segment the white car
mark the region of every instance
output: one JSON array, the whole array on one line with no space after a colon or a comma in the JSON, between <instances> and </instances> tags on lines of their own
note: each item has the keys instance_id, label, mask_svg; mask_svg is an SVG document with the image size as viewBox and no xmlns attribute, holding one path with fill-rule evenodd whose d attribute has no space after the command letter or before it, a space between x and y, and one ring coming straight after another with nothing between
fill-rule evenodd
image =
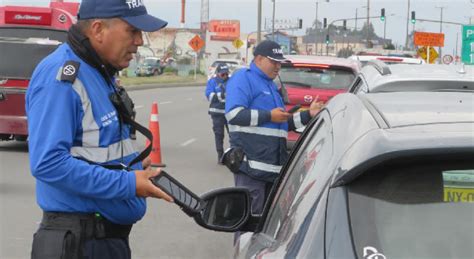
<instances>
[{"instance_id":1,"label":"white car","mask_svg":"<svg viewBox=\"0 0 474 259\"><path fill-rule=\"evenodd\" d=\"M216 67L222 64L226 64L229 67L230 73L231 74L236 70L245 66L245 64L241 61L237 59L216 59L208 69L208 80L214 76L215 74Z\"/></svg>"}]
</instances>

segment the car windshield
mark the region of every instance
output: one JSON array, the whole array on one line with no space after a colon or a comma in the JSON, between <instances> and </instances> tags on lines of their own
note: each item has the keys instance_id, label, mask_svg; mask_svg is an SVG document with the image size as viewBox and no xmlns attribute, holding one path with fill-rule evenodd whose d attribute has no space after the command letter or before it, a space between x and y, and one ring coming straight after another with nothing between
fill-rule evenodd
<instances>
[{"instance_id":1,"label":"car windshield","mask_svg":"<svg viewBox=\"0 0 474 259\"><path fill-rule=\"evenodd\" d=\"M24 38L40 38L59 41L61 42L65 42L67 38L67 31L44 28L40 28L22 27L14 26L16 27L0 27L0 37Z\"/></svg>"},{"instance_id":2,"label":"car windshield","mask_svg":"<svg viewBox=\"0 0 474 259\"><path fill-rule=\"evenodd\" d=\"M4 37L0 37L0 78L23 79L29 79L38 63L44 58L56 49L61 42L55 40L51 40L47 38L26 38Z\"/></svg>"},{"instance_id":3,"label":"car windshield","mask_svg":"<svg viewBox=\"0 0 474 259\"><path fill-rule=\"evenodd\" d=\"M154 59L145 59L143 63L145 65L150 65L148 66L156 65L158 60Z\"/></svg>"},{"instance_id":4,"label":"car windshield","mask_svg":"<svg viewBox=\"0 0 474 259\"><path fill-rule=\"evenodd\" d=\"M280 71L280 77L283 83L286 87L301 88L330 89L348 89L355 77L355 76L352 72L344 70L339 70L326 68L308 67L282 67ZM276 83L280 83L278 79L276 79Z\"/></svg>"},{"instance_id":5,"label":"car windshield","mask_svg":"<svg viewBox=\"0 0 474 259\"><path fill-rule=\"evenodd\" d=\"M238 63L237 62L227 61L215 61L212 65L212 67L216 67L220 65L228 65L230 67L237 67L238 65Z\"/></svg>"},{"instance_id":6,"label":"car windshield","mask_svg":"<svg viewBox=\"0 0 474 259\"><path fill-rule=\"evenodd\" d=\"M368 258L372 254L385 255L377 258L472 258L473 254L474 234L474 170L471 162L464 164L459 162L448 164L437 164L432 162L417 166L391 166L381 167L361 177L349 185L348 195L350 219L355 248L360 258Z\"/></svg>"}]
</instances>

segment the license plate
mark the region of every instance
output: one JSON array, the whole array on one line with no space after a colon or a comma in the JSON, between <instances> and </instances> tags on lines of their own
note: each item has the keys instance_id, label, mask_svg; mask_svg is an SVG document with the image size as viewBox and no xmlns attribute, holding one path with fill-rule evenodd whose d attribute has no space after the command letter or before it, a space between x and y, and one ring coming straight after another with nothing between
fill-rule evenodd
<instances>
[{"instance_id":1,"label":"license plate","mask_svg":"<svg viewBox=\"0 0 474 259\"><path fill-rule=\"evenodd\" d=\"M0 92L0 101L4 100L6 97L4 93Z\"/></svg>"}]
</instances>

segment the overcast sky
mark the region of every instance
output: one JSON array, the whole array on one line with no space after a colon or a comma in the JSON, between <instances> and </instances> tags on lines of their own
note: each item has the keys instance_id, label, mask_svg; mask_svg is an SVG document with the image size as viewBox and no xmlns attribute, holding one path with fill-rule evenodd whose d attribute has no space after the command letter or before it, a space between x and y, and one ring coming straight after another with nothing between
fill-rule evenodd
<instances>
[{"instance_id":1,"label":"overcast sky","mask_svg":"<svg viewBox=\"0 0 474 259\"><path fill-rule=\"evenodd\" d=\"M325 16L330 21L337 19L354 18L356 14L356 8L359 17L367 17L367 0L331 0L327 2L323 0L276 0L276 18L285 19L303 18L303 28L313 25L316 15L316 2L319 2L318 16L319 21ZM411 11L416 11L416 18L421 19L440 20L440 7L444 7L443 12L443 20L446 21L467 24L474 15L474 0L410 0ZM241 32L257 31L257 0L209 0L210 6L209 15L211 19L236 19L241 21ZM370 16L380 16L380 9L385 8L387 17L386 36L398 44L405 45L408 0L370 0ZM181 11L181 0L144 0L149 13L168 21L170 27L179 27ZM460 54L461 38L461 27L457 25L444 24L442 29L445 34L445 47L442 54L454 54L456 46L456 37L459 36L458 49ZM198 28L200 20L200 6L201 0L186 0L186 27ZM0 5L48 5L49 0L0 0ZM440 32L440 23L418 22L414 25L416 30L431 32ZM271 19L272 14L272 0L262 0L263 18ZM383 36L383 23L378 19L374 19L373 24L376 32L379 36ZM365 20L358 20L358 28L361 28ZM304 34L304 29L293 32L297 35ZM354 22L348 22L348 27L354 27ZM412 30L411 23L408 30Z\"/></svg>"}]
</instances>

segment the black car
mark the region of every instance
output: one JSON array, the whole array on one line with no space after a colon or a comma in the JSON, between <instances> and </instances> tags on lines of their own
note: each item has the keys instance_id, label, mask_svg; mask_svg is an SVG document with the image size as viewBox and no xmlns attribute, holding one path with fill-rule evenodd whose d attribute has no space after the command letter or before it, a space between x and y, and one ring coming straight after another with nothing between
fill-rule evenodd
<instances>
[{"instance_id":1,"label":"black car","mask_svg":"<svg viewBox=\"0 0 474 259\"><path fill-rule=\"evenodd\" d=\"M361 95L341 94L334 97L309 125L299 140L270 195L262 215L251 215L248 190L240 188L227 188L214 191L202 196L204 207L195 219L198 224L211 230L232 232L237 231L248 232L241 235L235 249L235 258L364 258L368 259L397 258L474 258L474 118L473 111L474 97L473 93L447 92L396 92Z\"/></svg>"}]
</instances>

